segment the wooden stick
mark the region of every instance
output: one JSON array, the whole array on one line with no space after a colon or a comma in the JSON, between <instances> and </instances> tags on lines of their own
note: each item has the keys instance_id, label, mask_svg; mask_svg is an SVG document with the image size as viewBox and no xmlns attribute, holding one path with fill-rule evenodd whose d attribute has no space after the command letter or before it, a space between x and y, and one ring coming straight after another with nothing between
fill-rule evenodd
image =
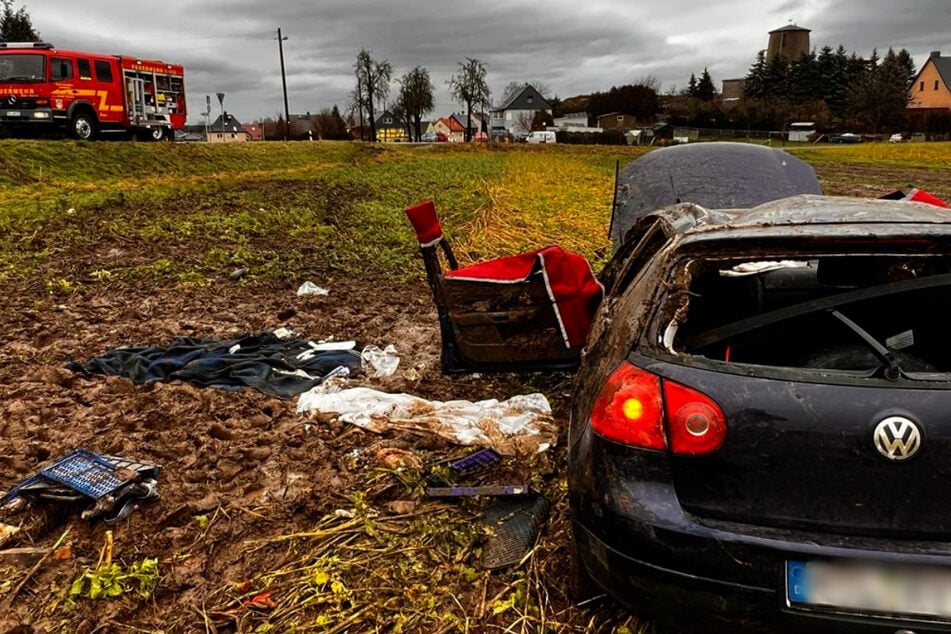
<instances>
[{"instance_id":1,"label":"wooden stick","mask_svg":"<svg viewBox=\"0 0 951 634\"><path fill-rule=\"evenodd\" d=\"M57 541L49 552L40 559L7 597L3 603L3 608L0 613L9 613L15 598L26 584L36 572L49 558L59 547L68 535L71 528L67 528Z\"/></svg>"}]
</instances>

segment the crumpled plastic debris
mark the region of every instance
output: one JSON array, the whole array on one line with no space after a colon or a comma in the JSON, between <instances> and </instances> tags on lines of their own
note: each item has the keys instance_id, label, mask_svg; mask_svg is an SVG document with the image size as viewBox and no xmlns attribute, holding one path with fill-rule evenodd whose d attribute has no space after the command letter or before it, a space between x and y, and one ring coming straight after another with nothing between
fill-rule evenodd
<instances>
[{"instance_id":1,"label":"crumpled plastic debris","mask_svg":"<svg viewBox=\"0 0 951 634\"><path fill-rule=\"evenodd\" d=\"M288 327L281 327L273 331L273 334L280 339L284 340L297 338L300 335L292 329Z\"/></svg>"},{"instance_id":2,"label":"crumpled plastic debris","mask_svg":"<svg viewBox=\"0 0 951 634\"><path fill-rule=\"evenodd\" d=\"M313 295L322 296L329 295L329 290L318 286L310 281L305 281L298 289L296 293L299 296L304 296Z\"/></svg>"},{"instance_id":3,"label":"crumpled plastic debris","mask_svg":"<svg viewBox=\"0 0 951 634\"><path fill-rule=\"evenodd\" d=\"M391 394L364 387L358 387L332 391L326 385L301 394L297 407L298 413L317 412L377 433L389 430L403 430L428 432L461 445L476 445L493 448L502 455L526 455L543 451L556 444L557 428L552 418L550 404L542 393L518 395L504 401L491 399L475 402L460 400L442 402L430 401L408 394Z\"/></svg>"},{"instance_id":4,"label":"crumpled plastic debris","mask_svg":"<svg viewBox=\"0 0 951 634\"><path fill-rule=\"evenodd\" d=\"M395 346L391 344L382 349L378 346L370 344L364 347L361 355L364 370L370 368L374 371L367 373L370 378L380 378L392 376L396 371L400 362L400 358L397 353Z\"/></svg>"}]
</instances>

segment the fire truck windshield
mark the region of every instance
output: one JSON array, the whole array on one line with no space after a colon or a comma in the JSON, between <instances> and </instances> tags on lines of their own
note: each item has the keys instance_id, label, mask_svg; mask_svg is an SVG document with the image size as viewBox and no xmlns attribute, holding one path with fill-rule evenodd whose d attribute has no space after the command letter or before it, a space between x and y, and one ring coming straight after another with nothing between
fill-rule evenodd
<instances>
[{"instance_id":1,"label":"fire truck windshield","mask_svg":"<svg viewBox=\"0 0 951 634\"><path fill-rule=\"evenodd\" d=\"M45 57L41 55L31 54L9 54L0 54L0 83L24 83L44 81Z\"/></svg>"}]
</instances>

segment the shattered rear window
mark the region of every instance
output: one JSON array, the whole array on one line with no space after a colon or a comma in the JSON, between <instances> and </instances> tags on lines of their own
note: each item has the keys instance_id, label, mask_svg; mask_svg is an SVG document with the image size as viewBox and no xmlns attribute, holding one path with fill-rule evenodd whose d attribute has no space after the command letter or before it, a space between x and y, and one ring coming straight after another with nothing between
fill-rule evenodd
<instances>
[{"instance_id":1,"label":"shattered rear window","mask_svg":"<svg viewBox=\"0 0 951 634\"><path fill-rule=\"evenodd\" d=\"M951 263L947 255L827 255L811 258L692 260L683 266L688 292L673 293L674 309L662 337L670 351L734 364L808 369L866 377L918 380L951 380L951 339L944 307L951 305Z\"/></svg>"}]
</instances>

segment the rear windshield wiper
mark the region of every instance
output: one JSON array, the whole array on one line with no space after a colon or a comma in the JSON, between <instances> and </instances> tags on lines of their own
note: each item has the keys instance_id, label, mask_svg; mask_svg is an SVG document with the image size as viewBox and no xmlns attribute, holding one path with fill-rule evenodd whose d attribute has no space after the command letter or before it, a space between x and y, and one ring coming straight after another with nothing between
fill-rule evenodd
<instances>
[{"instance_id":1,"label":"rear windshield wiper","mask_svg":"<svg viewBox=\"0 0 951 634\"><path fill-rule=\"evenodd\" d=\"M896 357L892 351L891 351L864 329L856 323L837 310L833 309L828 312L861 338L863 342L884 365L884 375L887 380L896 381L902 376L902 370Z\"/></svg>"}]
</instances>

